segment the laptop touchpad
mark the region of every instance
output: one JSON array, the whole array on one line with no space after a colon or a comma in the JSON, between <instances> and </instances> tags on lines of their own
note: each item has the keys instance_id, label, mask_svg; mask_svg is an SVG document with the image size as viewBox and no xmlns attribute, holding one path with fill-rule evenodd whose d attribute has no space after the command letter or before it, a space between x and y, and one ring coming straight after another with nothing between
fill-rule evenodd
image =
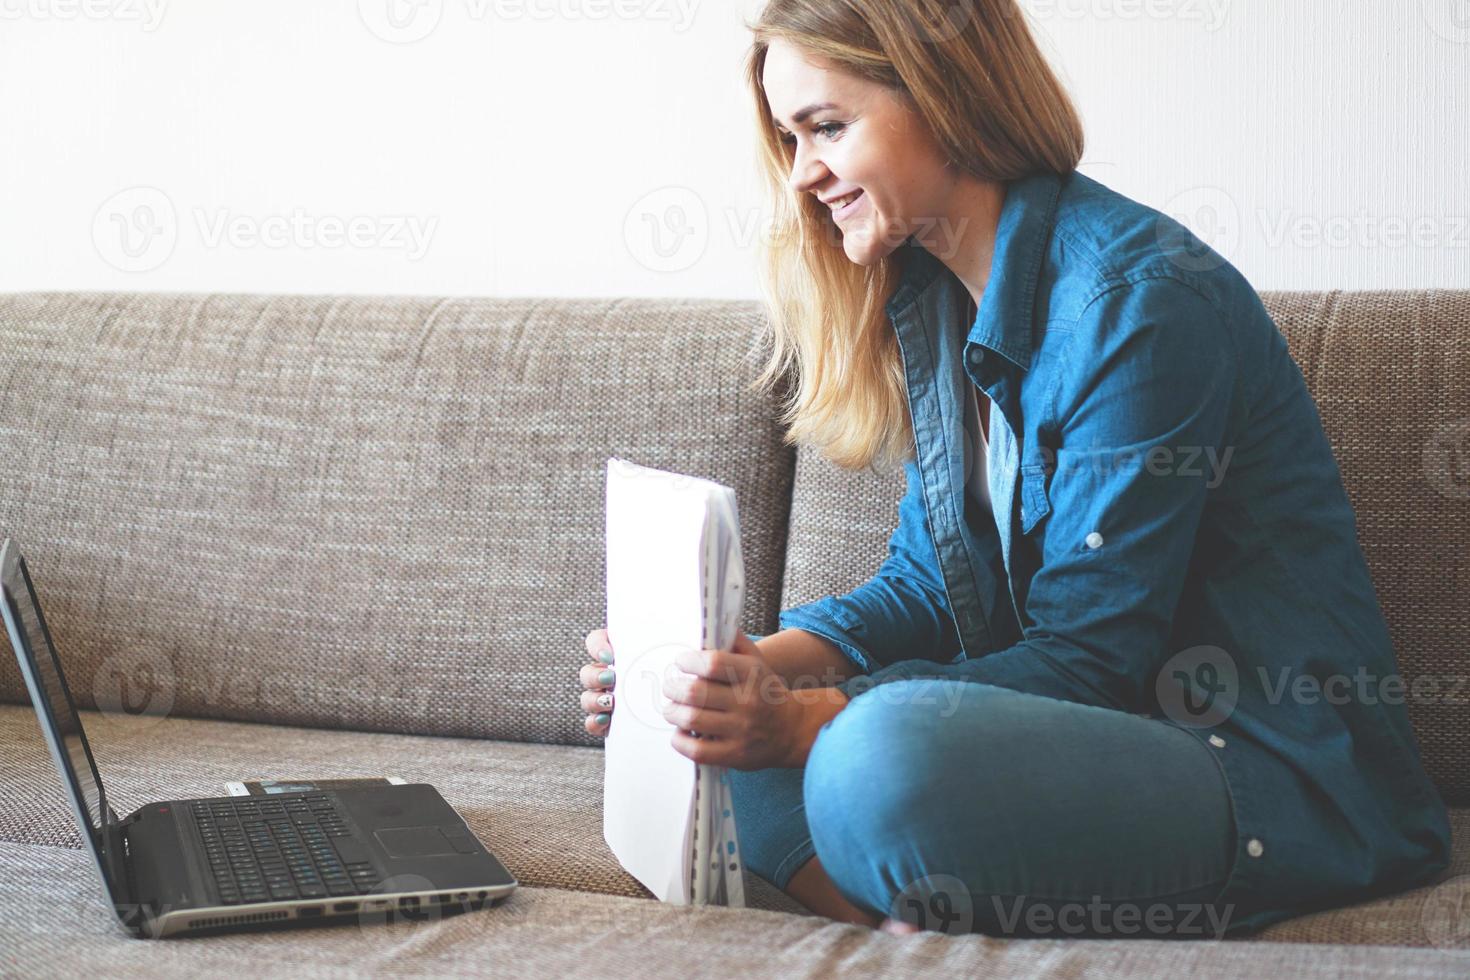
<instances>
[{"instance_id":1,"label":"laptop touchpad","mask_svg":"<svg viewBox=\"0 0 1470 980\"><path fill-rule=\"evenodd\" d=\"M455 848L436 825L418 827L381 829L374 831L374 835L392 858L408 858L456 854Z\"/></svg>"}]
</instances>

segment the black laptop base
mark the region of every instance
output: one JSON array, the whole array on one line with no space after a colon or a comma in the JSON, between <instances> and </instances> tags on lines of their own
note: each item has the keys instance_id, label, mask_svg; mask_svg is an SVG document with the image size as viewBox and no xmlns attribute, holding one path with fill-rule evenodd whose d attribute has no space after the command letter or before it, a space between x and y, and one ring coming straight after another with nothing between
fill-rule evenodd
<instances>
[{"instance_id":1,"label":"black laptop base","mask_svg":"<svg viewBox=\"0 0 1470 980\"><path fill-rule=\"evenodd\" d=\"M380 922L385 916L414 920L483 907L507 896L517 883L430 784L408 784L254 797L226 797L153 803L141 808L119 825L127 858L127 893L138 898L137 912L119 916L135 935L165 936L338 918Z\"/></svg>"}]
</instances>

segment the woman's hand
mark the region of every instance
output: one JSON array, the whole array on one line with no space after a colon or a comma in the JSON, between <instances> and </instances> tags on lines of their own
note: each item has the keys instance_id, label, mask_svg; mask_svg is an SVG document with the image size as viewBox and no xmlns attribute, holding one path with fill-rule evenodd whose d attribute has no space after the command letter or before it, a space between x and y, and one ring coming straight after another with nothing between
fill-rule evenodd
<instances>
[{"instance_id":1,"label":"woman's hand","mask_svg":"<svg viewBox=\"0 0 1470 980\"><path fill-rule=\"evenodd\" d=\"M584 725L589 734L607 736L614 700L612 689L615 681L613 666L613 651L605 628L591 631L585 638L587 652L595 662L584 665L580 671L579 677L584 690L580 696L580 705L587 714Z\"/></svg>"},{"instance_id":2,"label":"woman's hand","mask_svg":"<svg viewBox=\"0 0 1470 980\"><path fill-rule=\"evenodd\" d=\"M844 695L833 687L793 690L766 661L757 645L744 632L738 633L731 650L687 650L675 655L674 664L681 669L666 676L661 690L671 701L663 710L663 717L678 727L671 740L676 750L696 762L745 769L803 766L819 729L847 703Z\"/></svg>"}]
</instances>

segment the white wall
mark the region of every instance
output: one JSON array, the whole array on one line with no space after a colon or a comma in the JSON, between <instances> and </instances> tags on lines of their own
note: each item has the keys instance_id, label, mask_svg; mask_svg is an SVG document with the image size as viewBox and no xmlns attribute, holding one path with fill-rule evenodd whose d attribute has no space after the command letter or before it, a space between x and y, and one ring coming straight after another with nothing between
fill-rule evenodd
<instances>
[{"instance_id":1,"label":"white wall","mask_svg":"<svg viewBox=\"0 0 1470 980\"><path fill-rule=\"evenodd\" d=\"M508 295L753 297L761 214L752 168L751 113L740 76L754 0L0 0L0 288L328 292ZM1091 141L1083 170L1127 194L1180 215L1237 263L1259 288L1470 286L1470 0L1024 0L1083 109Z\"/></svg>"},{"instance_id":2,"label":"white wall","mask_svg":"<svg viewBox=\"0 0 1470 980\"><path fill-rule=\"evenodd\" d=\"M1090 139L1084 171L1130 196L1174 214L1240 268L1258 288L1470 287L1470 0L1027 0L1084 114Z\"/></svg>"}]
</instances>

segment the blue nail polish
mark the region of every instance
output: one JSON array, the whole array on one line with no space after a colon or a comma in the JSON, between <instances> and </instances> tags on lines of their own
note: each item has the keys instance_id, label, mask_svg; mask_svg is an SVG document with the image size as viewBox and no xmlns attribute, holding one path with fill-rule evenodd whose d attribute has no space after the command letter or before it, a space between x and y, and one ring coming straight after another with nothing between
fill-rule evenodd
<instances>
[{"instance_id":1,"label":"blue nail polish","mask_svg":"<svg viewBox=\"0 0 1470 980\"><path fill-rule=\"evenodd\" d=\"M614 671L610 670L603 670L598 675L597 680L600 685L609 686L613 684L615 677Z\"/></svg>"},{"instance_id":2,"label":"blue nail polish","mask_svg":"<svg viewBox=\"0 0 1470 980\"><path fill-rule=\"evenodd\" d=\"M607 664L612 664L614 659L613 656L613 652L609 649L605 649L598 652L595 658L602 663Z\"/></svg>"},{"instance_id":3,"label":"blue nail polish","mask_svg":"<svg viewBox=\"0 0 1470 980\"><path fill-rule=\"evenodd\" d=\"M594 723L599 727L607 725L610 720L610 713L603 712L598 714L594 718Z\"/></svg>"}]
</instances>

